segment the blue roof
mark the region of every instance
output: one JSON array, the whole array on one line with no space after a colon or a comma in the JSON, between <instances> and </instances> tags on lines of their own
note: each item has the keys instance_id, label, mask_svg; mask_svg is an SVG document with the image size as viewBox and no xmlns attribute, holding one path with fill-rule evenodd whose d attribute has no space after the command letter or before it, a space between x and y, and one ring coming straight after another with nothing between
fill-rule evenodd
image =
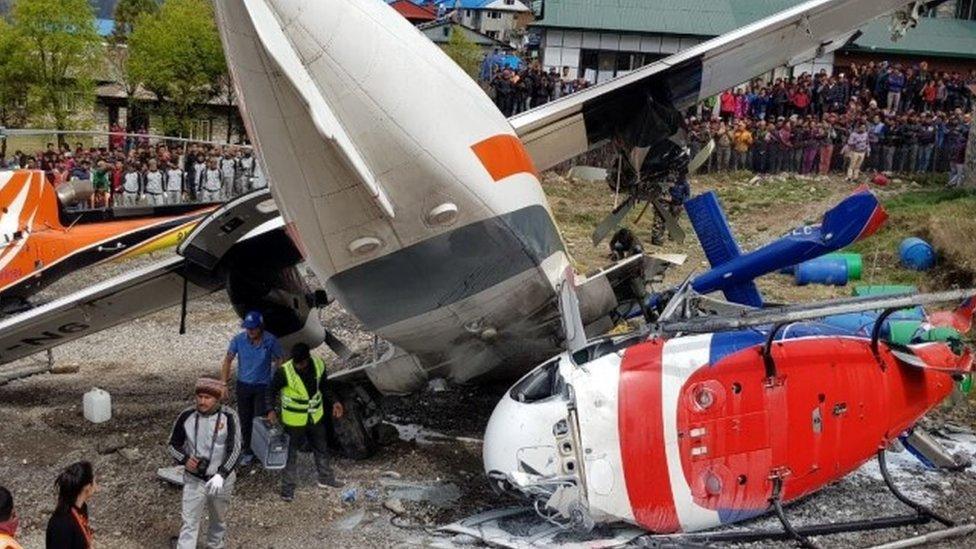
<instances>
[{"instance_id":1,"label":"blue roof","mask_svg":"<svg viewBox=\"0 0 976 549\"><path fill-rule=\"evenodd\" d=\"M99 35L103 37L109 36L113 33L115 26L115 21L111 19L100 19L96 19L96 29Z\"/></svg>"}]
</instances>

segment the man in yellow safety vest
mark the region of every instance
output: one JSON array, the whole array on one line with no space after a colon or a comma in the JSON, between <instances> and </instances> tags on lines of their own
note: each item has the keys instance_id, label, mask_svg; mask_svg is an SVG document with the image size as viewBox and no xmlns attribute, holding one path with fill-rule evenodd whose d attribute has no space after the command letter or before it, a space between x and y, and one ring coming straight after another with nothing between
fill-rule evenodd
<instances>
[{"instance_id":1,"label":"man in yellow safety vest","mask_svg":"<svg viewBox=\"0 0 976 549\"><path fill-rule=\"evenodd\" d=\"M335 477L329 461L325 415L328 408L336 419L342 417L344 410L340 403L329 404L331 400L327 385L324 360L311 356L309 347L303 343L298 343L291 349L291 359L275 371L267 395L268 421L274 424L279 420L279 412L274 409L280 407L280 420L289 436L289 449L287 461L282 477L281 498L289 502L293 500L296 483L298 449L306 436L314 453L314 460L318 475L318 487L323 488L344 486Z\"/></svg>"}]
</instances>

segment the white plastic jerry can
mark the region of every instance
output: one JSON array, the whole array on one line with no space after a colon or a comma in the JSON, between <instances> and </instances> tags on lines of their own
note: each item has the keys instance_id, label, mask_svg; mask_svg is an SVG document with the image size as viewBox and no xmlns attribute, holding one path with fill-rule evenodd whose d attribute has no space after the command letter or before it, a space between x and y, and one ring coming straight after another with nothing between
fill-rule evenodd
<instances>
[{"instance_id":1,"label":"white plastic jerry can","mask_svg":"<svg viewBox=\"0 0 976 549\"><path fill-rule=\"evenodd\" d=\"M109 393L99 388L94 388L83 395L83 409L84 417L89 421L93 423L101 423L111 419L111 398Z\"/></svg>"}]
</instances>

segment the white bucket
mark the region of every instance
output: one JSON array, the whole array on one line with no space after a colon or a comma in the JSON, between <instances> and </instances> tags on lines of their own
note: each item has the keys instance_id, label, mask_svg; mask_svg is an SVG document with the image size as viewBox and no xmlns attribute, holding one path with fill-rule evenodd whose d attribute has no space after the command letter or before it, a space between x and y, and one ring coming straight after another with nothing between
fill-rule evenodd
<instances>
[{"instance_id":1,"label":"white bucket","mask_svg":"<svg viewBox=\"0 0 976 549\"><path fill-rule=\"evenodd\" d=\"M109 393L99 388L93 388L92 390L84 394L83 401L84 418L93 423L101 423L111 419L111 398Z\"/></svg>"}]
</instances>

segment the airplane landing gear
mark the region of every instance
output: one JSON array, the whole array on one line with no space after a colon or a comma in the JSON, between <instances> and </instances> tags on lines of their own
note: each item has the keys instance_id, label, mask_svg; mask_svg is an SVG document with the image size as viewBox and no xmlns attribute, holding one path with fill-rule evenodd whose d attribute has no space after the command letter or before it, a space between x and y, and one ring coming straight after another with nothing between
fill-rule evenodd
<instances>
[{"instance_id":1,"label":"airplane landing gear","mask_svg":"<svg viewBox=\"0 0 976 549\"><path fill-rule=\"evenodd\" d=\"M391 438L396 438L395 428L383 422L383 413L375 394L368 388L359 384L338 383L333 388L337 401L343 405L344 411L342 418L332 418L332 445L344 456L351 459L365 459L375 454L379 447L390 442ZM391 436L390 430L395 431Z\"/></svg>"}]
</instances>

